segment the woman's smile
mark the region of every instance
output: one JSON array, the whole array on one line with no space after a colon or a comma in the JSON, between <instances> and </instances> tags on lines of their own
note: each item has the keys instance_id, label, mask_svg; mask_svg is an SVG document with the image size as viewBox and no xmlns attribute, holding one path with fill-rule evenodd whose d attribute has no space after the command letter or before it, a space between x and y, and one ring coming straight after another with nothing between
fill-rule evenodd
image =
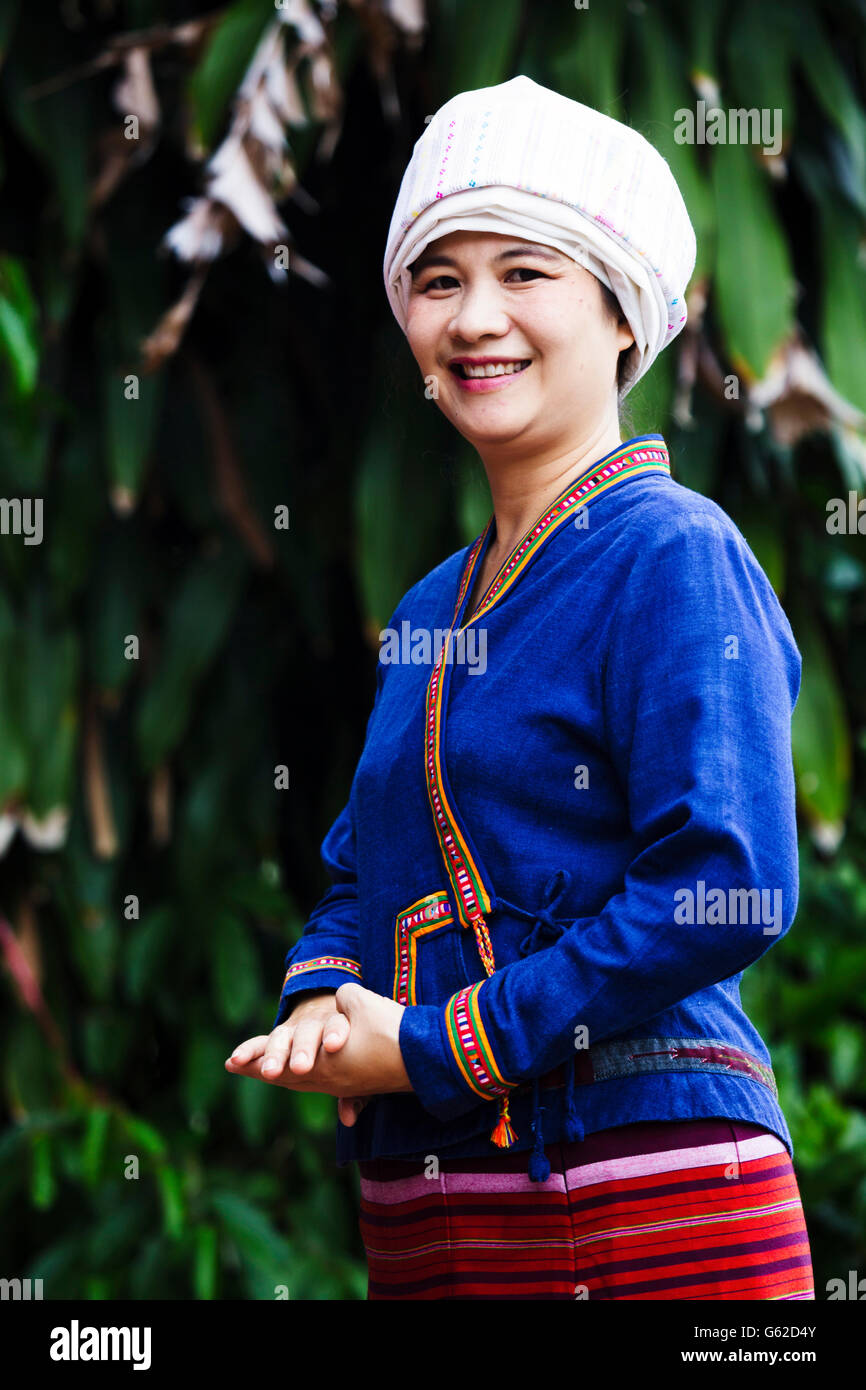
<instances>
[{"instance_id":1,"label":"woman's smile","mask_svg":"<svg viewBox=\"0 0 866 1390\"><path fill-rule=\"evenodd\" d=\"M478 393L499 390L511 384L531 366L531 359L505 360L473 363L472 359L456 359L449 364L449 369L461 390Z\"/></svg>"}]
</instances>

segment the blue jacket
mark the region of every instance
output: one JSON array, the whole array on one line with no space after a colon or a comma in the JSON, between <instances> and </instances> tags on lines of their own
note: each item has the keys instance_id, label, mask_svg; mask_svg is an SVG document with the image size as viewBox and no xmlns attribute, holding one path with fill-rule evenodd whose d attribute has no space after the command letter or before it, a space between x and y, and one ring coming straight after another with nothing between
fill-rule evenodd
<instances>
[{"instance_id":1,"label":"blue jacket","mask_svg":"<svg viewBox=\"0 0 866 1390\"><path fill-rule=\"evenodd\" d=\"M288 956L276 1024L287 1016L295 992L352 981L405 1003L399 1043L414 1092L374 1097L351 1129L337 1124L337 1163L377 1157L496 1157L497 1145L527 1150L532 1178L547 1176L542 1145L626 1123L720 1116L755 1123L775 1132L793 1153L766 1046L739 1002L741 973L791 927L799 895L790 720L799 689L800 655L775 593L738 528L714 502L675 482L661 434L632 438L572 481L516 548L471 616L468 598L496 529L493 516L477 541L446 559L406 592L391 619L380 650L375 700L348 802L323 841L322 856L332 882Z\"/></svg>"}]
</instances>

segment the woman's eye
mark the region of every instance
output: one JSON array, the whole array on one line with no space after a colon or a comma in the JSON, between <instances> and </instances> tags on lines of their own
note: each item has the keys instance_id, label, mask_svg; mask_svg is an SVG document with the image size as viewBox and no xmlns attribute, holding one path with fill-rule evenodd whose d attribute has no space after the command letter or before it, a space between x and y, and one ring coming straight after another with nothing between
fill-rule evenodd
<instances>
[{"instance_id":1,"label":"woman's eye","mask_svg":"<svg viewBox=\"0 0 866 1390\"><path fill-rule=\"evenodd\" d=\"M432 288L436 288L439 281L452 280L455 278L445 275L441 275L431 279L423 288L422 293L425 293Z\"/></svg>"},{"instance_id":2,"label":"woman's eye","mask_svg":"<svg viewBox=\"0 0 866 1390\"><path fill-rule=\"evenodd\" d=\"M442 282L457 283L454 277L444 274L431 278L420 292L425 293L430 290L447 288ZM517 274L546 278L543 273L529 267L514 267L507 272L506 280L511 276Z\"/></svg>"}]
</instances>

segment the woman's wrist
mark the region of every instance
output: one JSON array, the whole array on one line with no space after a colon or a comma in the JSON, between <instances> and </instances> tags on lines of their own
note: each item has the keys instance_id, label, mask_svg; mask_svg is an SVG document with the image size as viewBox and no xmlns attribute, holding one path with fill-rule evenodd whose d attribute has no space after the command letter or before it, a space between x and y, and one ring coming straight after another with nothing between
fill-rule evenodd
<instances>
[{"instance_id":1,"label":"woman's wrist","mask_svg":"<svg viewBox=\"0 0 866 1390\"><path fill-rule=\"evenodd\" d=\"M290 1007L285 1022L289 1019L298 1007L316 1000L334 998L336 991L332 989L310 989L297 992L291 999Z\"/></svg>"}]
</instances>

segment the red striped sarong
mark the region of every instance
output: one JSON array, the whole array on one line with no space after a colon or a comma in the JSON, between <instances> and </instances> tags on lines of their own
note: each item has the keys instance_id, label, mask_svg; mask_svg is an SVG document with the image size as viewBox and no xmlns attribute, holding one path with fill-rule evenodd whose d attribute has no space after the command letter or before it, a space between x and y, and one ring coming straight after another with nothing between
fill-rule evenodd
<instances>
[{"instance_id":1,"label":"red striped sarong","mask_svg":"<svg viewBox=\"0 0 866 1390\"><path fill-rule=\"evenodd\" d=\"M532 1183L527 1176L528 1154L503 1152L492 1158L414 1162L382 1159L360 1162L360 1227L368 1262L368 1299L813 1300L814 1288L810 1249L799 1191L790 1156L780 1138L758 1126L726 1120L626 1124L589 1135L582 1142L546 1145L552 1175L545 1183Z\"/></svg>"}]
</instances>

